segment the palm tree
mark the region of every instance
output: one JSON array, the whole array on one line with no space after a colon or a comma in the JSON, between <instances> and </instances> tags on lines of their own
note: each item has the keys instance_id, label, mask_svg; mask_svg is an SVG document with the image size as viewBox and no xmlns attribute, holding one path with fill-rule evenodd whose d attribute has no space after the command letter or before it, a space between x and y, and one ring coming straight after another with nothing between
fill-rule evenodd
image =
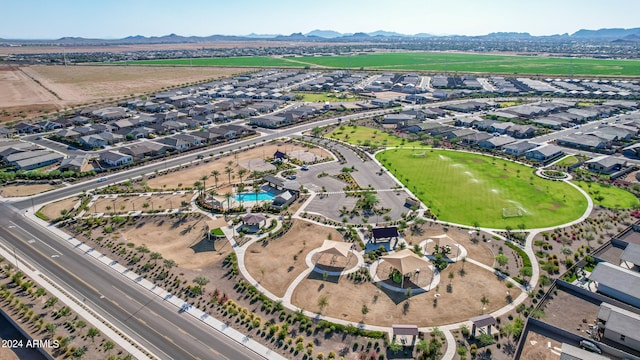
<instances>
[{"instance_id":1,"label":"palm tree","mask_svg":"<svg viewBox=\"0 0 640 360\"><path fill-rule=\"evenodd\" d=\"M203 175L200 179L203 183L202 189L205 190L206 190L206 181L208 178L208 176L207 175Z\"/></svg>"},{"instance_id":2,"label":"palm tree","mask_svg":"<svg viewBox=\"0 0 640 360\"><path fill-rule=\"evenodd\" d=\"M193 183L194 188L195 188L200 191L202 184L200 181L197 181Z\"/></svg>"},{"instance_id":3,"label":"palm tree","mask_svg":"<svg viewBox=\"0 0 640 360\"><path fill-rule=\"evenodd\" d=\"M246 173L247 175L248 170L247 170L243 168L242 168L240 169L239 169L237 173L240 178L240 182L242 183L243 179L243 177Z\"/></svg>"},{"instance_id":4,"label":"palm tree","mask_svg":"<svg viewBox=\"0 0 640 360\"><path fill-rule=\"evenodd\" d=\"M103 344L103 348L105 352L109 352L110 350L114 349L115 345L112 341L107 341Z\"/></svg>"},{"instance_id":5,"label":"palm tree","mask_svg":"<svg viewBox=\"0 0 640 360\"><path fill-rule=\"evenodd\" d=\"M218 178L220 174L221 173L217 170L213 170L211 173L211 176L213 176L215 183L216 189L218 185Z\"/></svg>"},{"instance_id":6,"label":"palm tree","mask_svg":"<svg viewBox=\"0 0 640 360\"><path fill-rule=\"evenodd\" d=\"M255 195L255 198L256 204L258 203L259 195L261 191L261 189L259 185L255 183L253 185L253 191Z\"/></svg>"},{"instance_id":7,"label":"palm tree","mask_svg":"<svg viewBox=\"0 0 640 360\"><path fill-rule=\"evenodd\" d=\"M228 208L227 212L228 211L230 210L230 201L233 196L234 195L230 192L228 192L224 194L224 196L227 202Z\"/></svg>"},{"instance_id":8,"label":"palm tree","mask_svg":"<svg viewBox=\"0 0 640 360\"><path fill-rule=\"evenodd\" d=\"M228 181L230 185L231 183L231 175L233 174L234 170L232 168L228 167L226 167L225 170L225 172L228 176Z\"/></svg>"}]
</instances>

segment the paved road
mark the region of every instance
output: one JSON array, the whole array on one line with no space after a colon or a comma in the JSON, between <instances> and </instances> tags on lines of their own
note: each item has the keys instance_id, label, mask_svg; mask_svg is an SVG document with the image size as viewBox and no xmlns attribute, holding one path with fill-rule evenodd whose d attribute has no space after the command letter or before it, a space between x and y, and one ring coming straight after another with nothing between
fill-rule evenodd
<instances>
[{"instance_id":1,"label":"paved road","mask_svg":"<svg viewBox=\"0 0 640 360\"><path fill-rule=\"evenodd\" d=\"M101 263L89 256L83 256L64 241L11 209L5 204L0 204L0 213L5 215L0 220L0 240L16 251L19 257L28 259L40 272L44 273L73 294L79 299L86 299L85 303L105 318L127 333L131 337L163 359L256 359L261 358L234 341L193 319L190 315L179 313L176 308L119 274L108 269Z\"/></svg>"}]
</instances>

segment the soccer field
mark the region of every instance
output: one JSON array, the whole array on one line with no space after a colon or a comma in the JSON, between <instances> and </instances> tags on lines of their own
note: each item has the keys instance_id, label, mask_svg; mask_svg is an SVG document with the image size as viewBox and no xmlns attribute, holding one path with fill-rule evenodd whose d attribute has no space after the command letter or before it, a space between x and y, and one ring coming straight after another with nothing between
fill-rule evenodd
<instances>
[{"instance_id":1,"label":"soccer field","mask_svg":"<svg viewBox=\"0 0 640 360\"><path fill-rule=\"evenodd\" d=\"M468 225L503 229L508 226L516 229L523 225L527 228L539 228L560 225L579 218L587 209L587 200L577 189L563 182L542 179L535 175L532 168L501 159L470 153L441 150L428 150L422 155L408 149L392 149L377 154L377 159L417 196L423 201L440 220Z\"/></svg>"},{"instance_id":2,"label":"soccer field","mask_svg":"<svg viewBox=\"0 0 640 360\"><path fill-rule=\"evenodd\" d=\"M350 69L407 71L414 70L446 72L521 74L570 76L568 75L637 76L640 72L640 60L630 60L577 58L560 58L537 56L497 55L438 52L401 52L396 53L370 53L358 55L342 56L273 57L256 56L250 57L175 59L136 61L129 63L145 65L222 66L240 67L244 66L257 67L310 67Z\"/></svg>"}]
</instances>

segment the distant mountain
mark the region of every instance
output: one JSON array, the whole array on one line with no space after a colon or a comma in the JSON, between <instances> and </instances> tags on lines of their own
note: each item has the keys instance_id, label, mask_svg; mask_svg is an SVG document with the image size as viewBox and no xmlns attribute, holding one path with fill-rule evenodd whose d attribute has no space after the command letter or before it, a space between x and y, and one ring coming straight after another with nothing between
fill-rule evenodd
<instances>
[{"instance_id":1,"label":"distant mountain","mask_svg":"<svg viewBox=\"0 0 640 360\"><path fill-rule=\"evenodd\" d=\"M635 43L640 42L640 34L631 34L619 39L614 40L613 42L616 43Z\"/></svg>"},{"instance_id":2,"label":"distant mountain","mask_svg":"<svg viewBox=\"0 0 640 360\"><path fill-rule=\"evenodd\" d=\"M532 36L530 34L526 32L522 33L514 32L496 32L485 35L484 37L491 38L528 38Z\"/></svg>"},{"instance_id":3,"label":"distant mountain","mask_svg":"<svg viewBox=\"0 0 640 360\"><path fill-rule=\"evenodd\" d=\"M346 35L350 35L348 34L343 34L339 32L331 30L322 30L316 29L304 35L308 36L312 36L329 39L337 38Z\"/></svg>"},{"instance_id":4,"label":"distant mountain","mask_svg":"<svg viewBox=\"0 0 640 360\"><path fill-rule=\"evenodd\" d=\"M246 35L243 37L250 38L257 38L266 39L278 37L279 36L283 36L280 34L258 34L252 33L248 35Z\"/></svg>"},{"instance_id":5,"label":"distant mountain","mask_svg":"<svg viewBox=\"0 0 640 360\"><path fill-rule=\"evenodd\" d=\"M596 39L620 39L630 35L640 34L640 28L622 29L624 28L607 28L609 29L588 30L582 29L572 34L571 37L575 38Z\"/></svg>"},{"instance_id":6,"label":"distant mountain","mask_svg":"<svg viewBox=\"0 0 640 360\"><path fill-rule=\"evenodd\" d=\"M408 35L398 33L396 32L391 32L382 30L378 30L373 32L367 33L370 36L375 36L394 37L404 37Z\"/></svg>"}]
</instances>

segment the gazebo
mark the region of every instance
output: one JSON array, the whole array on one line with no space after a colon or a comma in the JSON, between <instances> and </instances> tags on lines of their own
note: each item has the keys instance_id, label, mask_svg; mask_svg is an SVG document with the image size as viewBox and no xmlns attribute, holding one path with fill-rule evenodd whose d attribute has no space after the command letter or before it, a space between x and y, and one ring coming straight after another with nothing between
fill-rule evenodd
<instances>
[{"instance_id":1,"label":"gazebo","mask_svg":"<svg viewBox=\"0 0 640 360\"><path fill-rule=\"evenodd\" d=\"M322 255L328 254L332 256L338 256L349 257L351 253L352 244L338 241L324 240L323 245L319 248L317 252L318 256L318 261Z\"/></svg>"},{"instance_id":2,"label":"gazebo","mask_svg":"<svg viewBox=\"0 0 640 360\"><path fill-rule=\"evenodd\" d=\"M398 270L402 274L401 287L403 287L404 283L404 275L408 273L429 265L429 261L415 254L412 250L408 249L404 249L394 253L387 255L381 257L381 259L387 262L394 268Z\"/></svg>"},{"instance_id":3,"label":"gazebo","mask_svg":"<svg viewBox=\"0 0 640 360\"><path fill-rule=\"evenodd\" d=\"M260 214L254 214L252 213L247 215L242 218L243 224L243 228L247 230L249 232L257 232L260 228L262 223L266 223L266 218L264 215Z\"/></svg>"}]
</instances>

